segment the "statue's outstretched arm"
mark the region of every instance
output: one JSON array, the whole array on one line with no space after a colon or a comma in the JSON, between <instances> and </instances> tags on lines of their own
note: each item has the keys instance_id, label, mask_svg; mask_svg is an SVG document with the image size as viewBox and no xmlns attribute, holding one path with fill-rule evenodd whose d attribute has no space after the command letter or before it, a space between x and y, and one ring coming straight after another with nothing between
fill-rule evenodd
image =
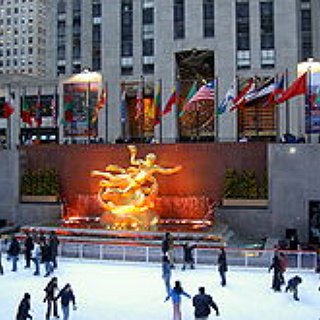
<instances>
[{"instance_id":1,"label":"statue's outstretched arm","mask_svg":"<svg viewBox=\"0 0 320 320\"><path fill-rule=\"evenodd\" d=\"M167 168L159 167L159 165L156 169L157 172L163 174L172 174L177 172L181 170L182 168L182 166L177 166L173 168Z\"/></svg>"},{"instance_id":2,"label":"statue's outstretched arm","mask_svg":"<svg viewBox=\"0 0 320 320\"><path fill-rule=\"evenodd\" d=\"M130 153L130 161L131 165L136 165L136 166L140 165L141 161L142 160L137 160L136 157L137 153L137 149L136 146L132 145L128 145L128 149Z\"/></svg>"}]
</instances>

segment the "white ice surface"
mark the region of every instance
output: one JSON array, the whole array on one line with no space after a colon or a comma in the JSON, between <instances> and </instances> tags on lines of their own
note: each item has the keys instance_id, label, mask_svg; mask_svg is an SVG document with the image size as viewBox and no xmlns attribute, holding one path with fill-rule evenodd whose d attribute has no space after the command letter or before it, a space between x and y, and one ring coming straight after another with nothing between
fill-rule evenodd
<instances>
[{"instance_id":1,"label":"white ice surface","mask_svg":"<svg viewBox=\"0 0 320 320\"><path fill-rule=\"evenodd\" d=\"M59 268L55 273L60 288L68 282L72 285L77 301L78 309L71 312L70 320L172 320L171 301L164 303L165 289L161 276L161 269L160 264L105 262L70 259L60 259ZM292 294L283 292L275 294L270 288L272 274L263 269L250 269L231 267L227 275L227 286L223 288L219 285L219 276L215 266L196 266L196 270L181 271L180 265L173 272L172 280L181 280L184 290L192 295L197 293L199 286L205 286L207 292L211 294L220 308L221 316L216 319L226 320L318 320L320 316L320 307L319 276L311 271L289 271L285 274L286 279L298 273L303 278L303 282L299 289L300 302L293 301ZM23 268L24 261L20 258L18 273L11 272L11 264L4 260L5 275L0 277L0 320L14 320L18 304L25 291L31 294L32 313L35 320L45 318L45 305L42 301L44 297L44 288L49 279L43 277L44 272L41 264L42 277L33 276L33 270ZM191 301L183 297L182 306L182 320L189 320L194 319ZM215 319L214 311L209 319Z\"/></svg>"}]
</instances>

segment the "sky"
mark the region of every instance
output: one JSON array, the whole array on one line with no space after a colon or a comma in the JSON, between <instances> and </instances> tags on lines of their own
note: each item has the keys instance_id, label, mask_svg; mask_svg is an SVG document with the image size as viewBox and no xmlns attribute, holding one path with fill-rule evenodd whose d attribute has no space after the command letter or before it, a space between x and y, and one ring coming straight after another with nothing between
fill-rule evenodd
<instances>
[{"instance_id":1,"label":"sky","mask_svg":"<svg viewBox=\"0 0 320 320\"><path fill-rule=\"evenodd\" d=\"M67 282L71 284L75 293L78 309L71 312L70 320L172 320L172 301L164 302L166 296L165 287L161 277L161 264L79 260L77 259L60 259L59 267L55 274L58 278L58 284L61 289ZM297 274L301 276L303 281L299 289L300 302L293 300L291 293L280 292L276 293L271 290L272 273L268 273L268 269L249 269L231 266L227 276L227 287L221 287L216 266L196 266L195 270L182 271L178 264L172 275L172 281L180 280L185 291L194 296L197 292L199 286L205 286L207 293L211 294L220 309L221 317L216 317L213 309L210 319L237 320L318 320L320 316L320 306L319 275L312 271L305 271L289 270L285 275L286 280ZM17 273L11 272L11 265L3 258L5 273L0 279L0 320L10 320L15 318L17 307L25 292L30 292L33 319L44 319L47 305L43 302L44 294L43 290L50 278L45 278L42 264L41 276L33 276L33 270L23 268L25 259L20 258ZM182 315L182 320L189 320L194 319L191 300L184 298L181 305Z\"/></svg>"}]
</instances>

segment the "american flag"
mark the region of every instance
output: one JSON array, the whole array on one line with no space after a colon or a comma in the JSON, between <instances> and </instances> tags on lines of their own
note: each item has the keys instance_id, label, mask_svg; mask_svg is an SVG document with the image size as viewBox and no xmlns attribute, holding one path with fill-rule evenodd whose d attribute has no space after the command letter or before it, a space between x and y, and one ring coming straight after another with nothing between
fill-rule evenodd
<instances>
[{"instance_id":1,"label":"american flag","mask_svg":"<svg viewBox=\"0 0 320 320\"><path fill-rule=\"evenodd\" d=\"M215 97L215 91L214 93L215 86L214 81L211 81L206 84L200 87L200 88L195 94L188 102L184 107L183 109L184 111L189 110L193 110L195 106L196 107L197 107L197 103L203 101L214 101Z\"/></svg>"}]
</instances>

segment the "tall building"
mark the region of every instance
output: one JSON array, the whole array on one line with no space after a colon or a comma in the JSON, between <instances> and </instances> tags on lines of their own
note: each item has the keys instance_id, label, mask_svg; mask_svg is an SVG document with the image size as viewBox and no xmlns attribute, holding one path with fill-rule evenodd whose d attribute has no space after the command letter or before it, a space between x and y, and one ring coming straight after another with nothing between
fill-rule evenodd
<instances>
[{"instance_id":1,"label":"tall building","mask_svg":"<svg viewBox=\"0 0 320 320\"><path fill-rule=\"evenodd\" d=\"M173 0L169 1L153 0L79 0L16 1L1 1L1 10L29 7L36 6L39 17L36 28L38 37L47 29L46 77L60 81L86 69L101 72L107 86L108 98L108 107L100 111L97 132L98 136L109 141L114 141L119 138L150 139L154 136L167 141L202 140L234 141L243 135L255 140L274 140L288 130L297 135L305 133L305 108L297 108L302 99L284 106L260 109L252 108L244 111L230 112L217 116L217 105L235 79L240 90L252 76L261 83L273 77L287 73L289 84L296 76L297 63L312 57L318 61L320 57L320 41L318 12L320 8L320 0ZM202 84L216 79L215 97L216 103L209 102L201 105L195 110L184 112L183 105L194 84L198 90ZM161 126L153 126L156 112L153 108L157 87L161 87L161 99L163 109L170 96L173 86L179 93L179 103L173 107L173 111L162 117ZM145 112L141 118L136 116L138 101L142 97ZM64 113L63 86L60 86L60 115ZM43 21L41 13L46 4L47 8L46 26L39 28ZM65 128L60 128L60 139L67 137ZM76 128L76 117L68 125ZM2 58L5 65L8 59Z\"/></svg>"},{"instance_id":2,"label":"tall building","mask_svg":"<svg viewBox=\"0 0 320 320\"><path fill-rule=\"evenodd\" d=\"M46 44L48 27L46 15L47 11L47 0L2 0L0 3L0 74L26 74L38 76L42 76L46 74L47 56Z\"/></svg>"}]
</instances>

